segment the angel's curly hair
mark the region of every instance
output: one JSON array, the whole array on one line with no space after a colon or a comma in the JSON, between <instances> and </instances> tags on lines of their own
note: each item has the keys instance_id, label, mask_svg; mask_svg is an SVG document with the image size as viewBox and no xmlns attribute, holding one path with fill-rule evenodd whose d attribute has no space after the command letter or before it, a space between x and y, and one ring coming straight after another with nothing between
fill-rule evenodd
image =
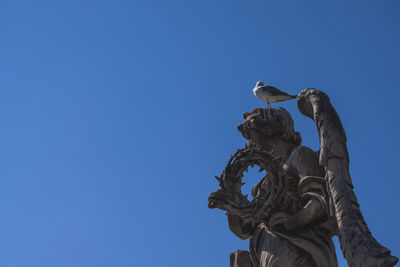
<instances>
[{"instance_id":1,"label":"angel's curly hair","mask_svg":"<svg viewBox=\"0 0 400 267\"><path fill-rule=\"evenodd\" d=\"M274 136L279 137L285 141L299 145L301 144L302 140L300 133L294 130L294 122L289 112L285 109L281 107L275 108L257 108L253 109L250 113L246 112L243 116L244 118L244 122L238 126L238 129L246 139L250 139L248 132L251 129L257 130L261 132L265 135L269 137Z\"/></svg>"}]
</instances>

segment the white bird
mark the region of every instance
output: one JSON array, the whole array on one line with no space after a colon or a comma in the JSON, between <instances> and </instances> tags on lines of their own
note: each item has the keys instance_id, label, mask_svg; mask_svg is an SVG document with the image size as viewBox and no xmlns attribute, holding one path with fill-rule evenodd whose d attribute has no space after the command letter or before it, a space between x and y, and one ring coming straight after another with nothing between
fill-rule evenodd
<instances>
[{"instance_id":1,"label":"white bird","mask_svg":"<svg viewBox=\"0 0 400 267\"><path fill-rule=\"evenodd\" d=\"M253 92L257 98L266 102L267 102L269 108L271 107L271 103L282 102L287 100L296 98L297 96L293 95L289 95L288 93L283 92L276 88L268 85L266 86L260 81L259 80L253 90Z\"/></svg>"}]
</instances>

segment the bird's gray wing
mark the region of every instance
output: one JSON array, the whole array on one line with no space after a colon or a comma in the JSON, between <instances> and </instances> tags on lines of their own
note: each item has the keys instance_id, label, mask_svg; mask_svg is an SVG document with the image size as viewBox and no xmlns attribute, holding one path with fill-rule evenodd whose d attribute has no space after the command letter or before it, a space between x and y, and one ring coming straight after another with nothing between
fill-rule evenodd
<instances>
[{"instance_id":1,"label":"bird's gray wing","mask_svg":"<svg viewBox=\"0 0 400 267\"><path fill-rule=\"evenodd\" d=\"M264 93L264 92L272 95L283 95L288 93L283 92L276 88L272 86L265 86L259 89Z\"/></svg>"},{"instance_id":2,"label":"bird's gray wing","mask_svg":"<svg viewBox=\"0 0 400 267\"><path fill-rule=\"evenodd\" d=\"M360 209L353 187L349 171L349 160L346 142L346 136L340 120L327 95L319 90L311 89L305 89L298 95L297 100L298 107L301 113L313 119L318 129L320 142L320 153L319 162L325 169L328 190L331 196L331 210L337 221L338 235L343 254L350 266L364 267L394 266L399 259L391 255L389 250L381 245L375 240L367 226Z\"/></svg>"}]
</instances>

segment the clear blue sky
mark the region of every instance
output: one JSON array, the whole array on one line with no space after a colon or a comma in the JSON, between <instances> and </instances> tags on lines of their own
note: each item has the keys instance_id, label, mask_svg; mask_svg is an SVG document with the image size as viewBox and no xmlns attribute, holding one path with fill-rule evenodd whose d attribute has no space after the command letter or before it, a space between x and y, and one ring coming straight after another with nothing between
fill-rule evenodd
<instances>
[{"instance_id":1,"label":"clear blue sky","mask_svg":"<svg viewBox=\"0 0 400 267\"><path fill-rule=\"evenodd\" d=\"M275 1L265 0L243 1L189 1L185 0L99 1L79 0L51 1L13 1L0 2L0 252L0 267L125 267L228 266L228 252L247 247L247 241L241 241L230 232L223 211L207 209L207 196L218 187L213 177L221 172L231 154L246 143L236 129L242 118L242 113L263 105L250 91L256 81L261 80L294 94L307 87L315 87L326 92L340 115L348 136L353 182L364 215L375 237L400 257L399 211L400 193L399 155L400 2L396 0L375 1ZM293 114L296 129L302 133L304 144L318 150L317 133L312 121L299 113L293 100L282 105ZM341 257L340 266L347 266Z\"/></svg>"}]
</instances>

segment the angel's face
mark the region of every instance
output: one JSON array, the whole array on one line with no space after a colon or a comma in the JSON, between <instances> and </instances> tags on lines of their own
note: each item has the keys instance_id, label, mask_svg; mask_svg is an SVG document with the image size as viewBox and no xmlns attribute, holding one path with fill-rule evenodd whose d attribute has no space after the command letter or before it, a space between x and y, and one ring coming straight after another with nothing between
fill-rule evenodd
<instances>
[{"instance_id":1,"label":"angel's face","mask_svg":"<svg viewBox=\"0 0 400 267\"><path fill-rule=\"evenodd\" d=\"M287 145L290 144L283 140L280 133L281 130L279 120L274 118L267 120L257 114L253 114L246 117L243 124L239 125L239 129L242 133L244 137L248 140L250 144L257 146L261 149L265 151L270 152L274 151L275 155L280 157L284 155L288 149Z\"/></svg>"},{"instance_id":2,"label":"angel's face","mask_svg":"<svg viewBox=\"0 0 400 267\"><path fill-rule=\"evenodd\" d=\"M258 146L263 149L267 149L268 145L268 136L267 136L260 131L255 129L249 129L248 132L248 140L257 146Z\"/></svg>"},{"instance_id":3,"label":"angel's face","mask_svg":"<svg viewBox=\"0 0 400 267\"><path fill-rule=\"evenodd\" d=\"M257 112L256 114L249 114L245 115L245 119L242 124L238 126L239 131L241 131L242 135L250 142L264 149L268 146L268 141L274 133L273 127L264 119Z\"/></svg>"}]
</instances>

